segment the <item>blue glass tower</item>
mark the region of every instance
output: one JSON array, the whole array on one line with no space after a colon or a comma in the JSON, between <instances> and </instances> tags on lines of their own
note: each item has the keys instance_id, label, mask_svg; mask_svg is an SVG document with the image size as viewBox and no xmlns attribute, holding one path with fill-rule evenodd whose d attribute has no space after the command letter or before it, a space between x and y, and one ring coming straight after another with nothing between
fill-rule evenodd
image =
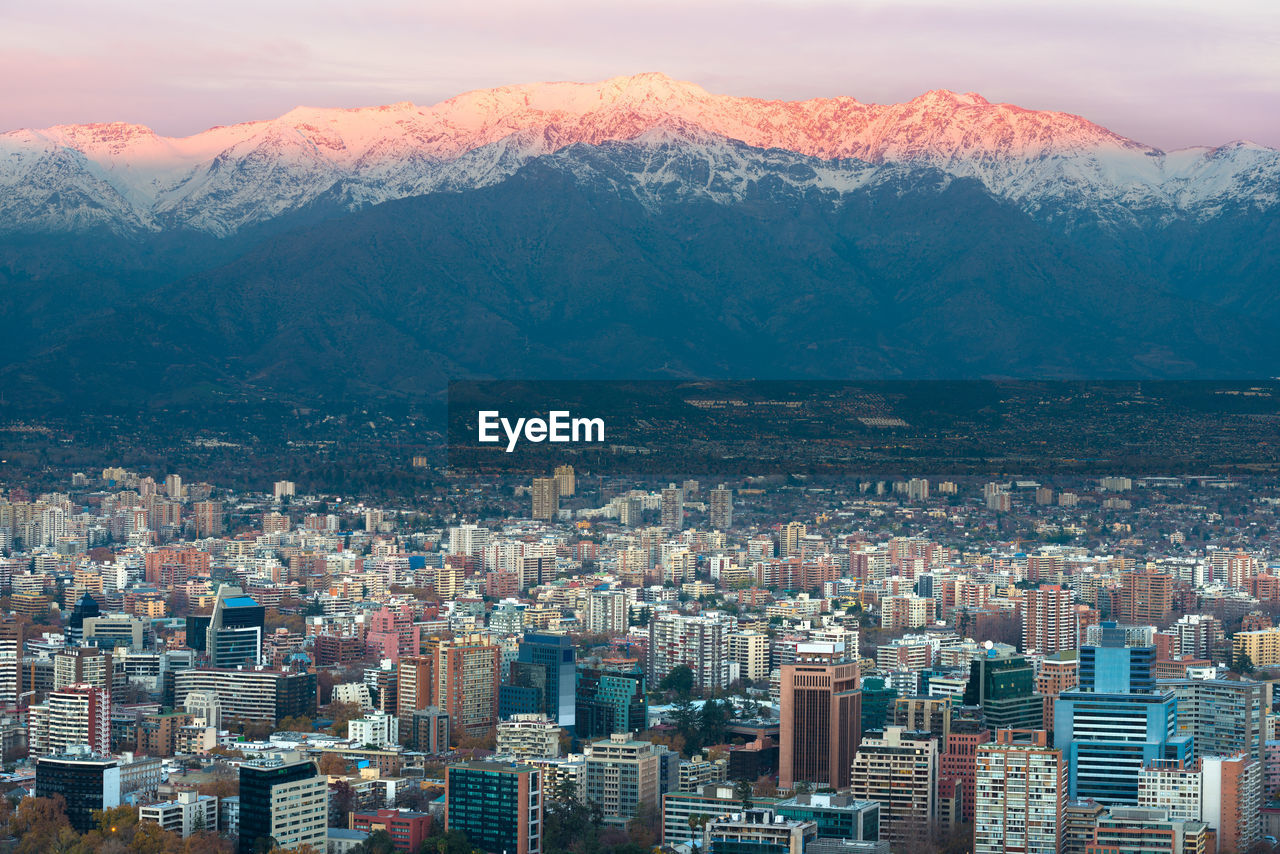
<instances>
[{"instance_id":1,"label":"blue glass tower","mask_svg":"<svg viewBox=\"0 0 1280 854\"><path fill-rule=\"evenodd\" d=\"M1060 694L1055 707L1055 748L1062 750L1068 765L1070 799L1092 798L1103 804L1137 805L1138 777L1143 764L1158 759L1192 759L1192 739L1177 736L1177 708L1175 692L1157 690L1152 674L1154 647L1124 647L1124 633L1113 624L1104 624L1102 646L1081 648L1080 688Z\"/></svg>"},{"instance_id":2,"label":"blue glass tower","mask_svg":"<svg viewBox=\"0 0 1280 854\"><path fill-rule=\"evenodd\" d=\"M571 638L564 634L542 633L526 633L519 645L517 660L512 663L510 684L500 691L500 700L507 715L525 711L542 712L565 728L574 728L576 716L576 653Z\"/></svg>"}]
</instances>

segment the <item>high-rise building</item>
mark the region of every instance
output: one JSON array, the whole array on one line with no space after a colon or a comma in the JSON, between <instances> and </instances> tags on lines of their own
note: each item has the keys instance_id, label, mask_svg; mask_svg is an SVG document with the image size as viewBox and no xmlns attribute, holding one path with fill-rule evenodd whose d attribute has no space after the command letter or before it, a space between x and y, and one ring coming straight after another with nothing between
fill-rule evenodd
<instances>
[{"instance_id":1,"label":"high-rise building","mask_svg":"<svg viewBox=\"0 0 1280 854\"><path fill-rule=\"evenodd\" d=\"M427 754L438 755L447 753L450 749L449 721L447 713L438 707L431 706L413 712L409 740L410 748Z\"/></svg>"},{"instance_id":2,"label":"high-rise building","mask_svg":"<svg viewBox=\"0 0 1280 854\"><path fill-rule=\"evenodd\" d=\"M328 794L327 777L319 773L315 763L296 752L281 752L245 762L240 766L239 783L239 854L252 854L276 846L286 850L308 845L321 850L325 847L328 818Z\"/></svg>"},{"instance_id":3,"label":"high-rise building","mask_svg":"<svg viewBox=\"0 0 1280 854\"><path fill-rule=\"evenodd\" d=\"M734 618L717 612L694 616L671 613L662 614L650 620L647 674L651 684L657 684L673 668L683 663L693 671L695 688L707 692L727 687L729 680L729 660L727 656L727 635L737 627Z\"/></svg>"},{"instance_id":4,"label":"high-rise building","mask_svg":"<svg viewBox=\"0 0 1280 854\"><path fill-rule=\"evenodd\" d=\"M290 716L312 716L316 714L317 677L315 673L293 672L263 668L237 670L201 668L174 672L174 707L182 707L190 693L213 694L217 696L224 724L236 719L275 722Z\"/></svg>"},{"instance_id":5,"label":"high-rise building","mask_svg":"<svg viewBox=\"0 0 1280 854\"><path fill-rule=\"evenodd\" d=\"M849 791L855 799L879 801L881 808L881 839L886 840L894 847L905 845L909 840L925 838L937 817L936 802L937 795L938 741L929 735L908 733L897 727L888 727L884 731L864 734L853 763Z\"/></svg>"},{"instance_id":6,"label":"high-rise building","mask_svg":"<svg viewBox=\"0 0 1280 854\"><path fill-rule=\"evenodd\" d=\"M712 529L726 531L733 527L733 492L721 483L717 488L711 490L709 496L709 522Z\"/></svg>"},{"instance_id":7,"label":"high-rise building","mask_svg":"<svg viewBox=\"0 0 1280 854\"><path fill-rule=\"evenodd\" d=\"M1002 729L1038 729L1042 727L1044 710L1043 697L1034 692L1034 668L1024 655L996 655L993 649L986 654L973 659L970 666L970 677L964 693L964 704L968 706L980 706L987 727L994 731Z\"/></svg>"},{"instance_id":8,"label":"high-rise building","mask_svg":"<svg viewBox=\"0 0 1280 854\"><path fill-rule=\"evenodd\" d=\"M635 816L642 807L656 807L663 790L662 781L665 749L646 741L633 740L629 733L614 733L606 740L594 742L586 761L586 800L600 805L606 821L613 824L624 824Z\"/></svg>"},{"instance_id":9,"label":"high-rise building","mask_svg":"<svg viewBox=\"0 0 1280 854\"><path fill-rule=\"evenodd\" d=\"M823 787L842 789L848 786L852 761L859 742L861 717L858 664L847 659L843 643L799 643L796 648L795 662L781 667L779 785L788 788L801 781Z\"/></svg>"},{"instance_id":10,"label":"high-rise building","mask_svg":"<svg viewBox=\"0 0 1280 854\"><path fill-rule=\"evenodd\" d=\"M1063 812L1067 799L1067 775L1061 752L1048 746L1048 735L1042 730L1000 730L994 743L982 744L976 751L974 854L1003 854L1008 851L1026 854L1056 854L1060 848Z\"/></svg>"},{"instance_id":11,"label":"high-rise building","mask_svg":"<svg viewBox=\"0 0 1280 854\"><path fill-rule=\"evenodd\" d=\"M1120 576L1120 586L1112 592L1112 617L1119 623L1162 626L1167 620L1172 609L1173 579L1171 575L1147 570L1125 573Z\"/></svg>"},{"instance_id":12,"label":"high-rise building","mask_svg":"<svg viewBox=\"0 0 1280 854\"><path fill-rule=\"evenodd\" d=\"M804 523L796 522L789 522L780 529L780 556L788 557L799 552L800 543L807 534L807 527Z\"/></svg>"},{"instance_id":13,"label":"high-rise building","mask_svg":"<svg viewBox=\"0 0 1280 854\"><path fill-rule=\"evenodd\" d=\"M1026 591L1023 618L1023 652L1047 656L1066 650L1075 650L1079 645L1078 623L1073 592L1058 585L1047 585Z\"/></svg>"},{"instance_id":14,"label":"high-rise building","mask_svg":"<svg viewBox=\"0 0 1280 854\"><path fill-rule=\"evenodd\" d=\"M961 791L961 821L971 824L974 820L974 813L976 777L976 760L978 747L991 741L991 732L975 722L961 721L953 723L945 741L945 749L939 757L939 780L957 780Z\"/></svg>"},{"instance_id":15,"label":"high-rise building","mask_svg":"<svg viewBox=\"0 0 1280 854\"><path fill-rule=\"evenodd\" d=\"M539 854L542 849L543 807L545 796L542 786L542 772L534 767L494 762L473 762L452 765L447 769L445 799L446 805L445 828L463 832L472 846L483 851L513 854Z\"/></svg>"},{"instance_id":16,"label":"high-rise building","mask_svg":"<svg viewBox=\"0 0 1280 854\"><path fill-rule=\"evenodd\" d=\"M645 675L638 665L630 664L615 667L581 668L576 671L576 734L583 739L608 737L615 733L638 732L647 728L647 700Z\"/></svg>"},{"instance_id":17,"label":"high-rise building","mask_svg":"<svg viewBox=\"0 0 1280 854\"><path fill-rule=\"evenodd\" d=\"M224 532L225 524L223 505L221 501L201 501L192 504L192 512L197 536L202 538L219 536Z\"/></svg>"},{"instance_id":18,"label":"high-rise building","mask_svg":"<svg viewBox=\"0 0 1280 854\"><path fill-rule=\"evenodd\" d=\"M513 757L518 761L540 758L553 758L560 755L560 745L561 727L552 719L542 714L520 714L499 722L497 728L495 755Z\"/></svg>"},{"instance_id":19,"label":"high-rise building","mask_svg":"<svg viewBox=\"0 0 1280 854\"><path fill-rule=\"evenodd\" d=\"M47 799L61 794L66 803L65 811L71 827L79 833L86 833L95 826L94 812L121 805L121 771L116 759L81 748L74 752L37 758L36 763L35 796Z\"/></svg>"},{"instance_id":20,"label":"high-rise building","mask_svg":"<svg viewBox=\"0 0 1280 854\"><path fill-rule=\"evenodd\" d=\"M661 526L674 531L682 530L684 526L684 491L673 483L661 491Z\"/></svg>"},{"instance_id":21,"label":"high-rise building","mask_svg":"<svg viewBox=\"0 0 1280 854\"><path fill-rule=\"evenodd\" d=\"M1174 691L1177 701L1177 735L1192 737L1195 756L1230 756L1243 753L1260 762L1263 758L1264 735L1267 712L1266 684L1247 680L1203 679L1158 680L1158 689Z\"/></svg>"},{"instance_id":22,"label":"high-rise building","mask_svg":"<svg viewBox=\"0 0 1280 854\"><path fill-rule=\"evenodd\" d=\"M66 753L79 746L87 746L89 750L105 754L111 751L111 689L84 684L73 684L53 690L42 707L34 707L29 722L29 748L33 755Z\"/></svg>"},{"instance_id":23,"label":"high-rise building","mask_svg":"<svg viewBox=\"0 0 1280 854\"><path fill-rule=\"evenodd\" d=\"M570 729L575 726L576 704L576 653L572 639L566 634L529 632L520 642L516 661L512 665L513 678L519 664L524 672L535 671L539 677L528 681L539 688L539 711L561 726Z\"/></svg>"},{"instance_id":24,"label":"high-rise building","mask_svg":"<svg viewBox=\"0 0 1280 854\"><path fill-rule=\"evenodd\" d=\"M560 488L554 476L547 478L533 478L530 492L532 504L531 513L531 519L549 521L558 516L559 508Z\"/></svg>"},{"instance_id":25,"label":"high-rise building","mask_svg":"<svg viewBox=\"0 0 1280 854\"><path fill-rule=\"evenodd\" d=\"M100 607L97 601L86 591L77 602L71 613L64 631L65 642L68 647L79 646L83 643L83 625L86 618L96 617L100 615Z\"/></svg>"},{"instance_id":26,"label":"high-rise building","mask_svg":"<svg viewBox=\"0 0 1280 854\"><path fill-rule=\"evenodd\" d=\"M59 651L54 656L54 688L59 689L74 685L86 684L109 691L112 687L114 675L113 657L111 653L99 648L78 647Z\"/></svg>"},{"instance_id":27,"label":"high-rise building","mask_svg":"<svg viewBox=\"0 0 1280 854\"><path fill-rule=\"evenodd\" d=\"M261 663L265 618L265 608L242 591L239 587L225 585L219 588L210 615L192 615L187 618L187 645L207 655L213 667L234 667Z\"/></svg>"},{"instance_id":28,"label":"high-rise building","mask_svg":"<svg viewBox=\"0 0 1280 854\"><path fill-rule=\"evenodd\" d=\"M1090 798L1107 805L1137 804L1139 775L1144 764L1163 759L1190 761L1192 757L1191 738L1176 735L1177 703L1173 690L1157 690L1151 672L1155 649L1148 647L1125 647L1123 630L1112 625L1103 628L1103 646L1081 648L1080 688L1060 694L1055 710L1054 744L1067 758L1071 799Z\"/></svg>"},{"instance_id":29,"label":"high-rise building","mask_svg":"<svg viewBox=\"0 0 1280 854\"><path fill-rule=\"evenodd\" d=\"M629 625L629 604L625 590L605 590L591 592L587 597L585 607L585 618L587 633L615 635L625 634Z\"/></svg>"},{"instance_id":30,"label":"high-rise building","mask_svg":"<svg viewBox=\"0 0 1280 854\"><path fill-rule=\"evenodd\" d=\"M558 466L554 469L553 477L557 484L558 488L558 493L560 497L574 497L576 490L576 478L574 466L566 464Z\"/></svg>"},{"instance_id":31,"label":"high-rise building","mask_svg":"<svg viewBox=\"0 0 1280 854\"><path fill-rule=\"evenodd\" d=\"M737 663L739 671L739 677L756 681L768 679L770 672L770 638L766 633L753 631L739 631L728 634L728 653L730 660Z\"/></svg>"},{"instance_id":32,"label":"high-rise building","mask_svg":"<svg viewBox=\"0 0 1280 854\"><path fill-rule=\"evenodd\" d=\"M433 694L430 704L443 708L449 715L451 730L461 736L484 736L492 733L498 718L498 699L501 674L501 653L498 646L488 641L482 634L459 636L429 643L428 651L432 657Z\"/></svg>"},{"instance_id":33,"label":"high-rise building","mask_svg":"<svg viewBox=\"0 0 1280 854\"><path fill-rule=\"evenodd\" d=\"M1052 732L1054 724L1054 704L1061 693L1078 686L1079 669L1078 650L1062 652L1042 660L1035 680L1035 692L1044 698L1044 728Z\"/></svg>"},{"instance_id":34,"label":"high-rise building","mask_svg":"<svg viewBox=\"0 0 1280 854\"><path fill-rule=\"evenodd\" d=\"M1246 851L1262 838L1261 809L1264 803L1262 793L1262 763L1247 755L1242 754L1230 756L1206 757L1202 760L1203 794L1201 820L1217 831L1219 852Z\"/></svg>"},{"instance_id":35,"label":"high-rise building","mask_svg":"<svg viewBox=\"0 0 1280 854\"><path fill-rule=\"evenodd\" d=\"M1105 814L1106 808L1095 801L1086 799L1068 801L1063 812L1061 848L1062 854L1085 854L1086 848L1093 840L1099 819Z\"/></svg>"},{"instance_id":36,"label":"high-rise building","mask_svg":"<svg viewBox=\"0 0 1280 854\"><path fill-rule=\"evenodd\" d=\"M21 625L13 615L0 617L0 706L14 706L18 703L21 681L21 669L23 653L23 641Z\"/></svg>"},{"instance_id":37,"label":"high-rise building","mask_svg":"<svg viewBox=\"0 0 1280 854\"><path fill-rule=\"evenodd\" d=\"M1222 622L1216 616L1200 614L1185 614L1171 626L1170 631L1174 634L1173 652L1183 658L1210 660L1219 660L1225 646L1225 635Z\"/></svg>"}]
</instances>

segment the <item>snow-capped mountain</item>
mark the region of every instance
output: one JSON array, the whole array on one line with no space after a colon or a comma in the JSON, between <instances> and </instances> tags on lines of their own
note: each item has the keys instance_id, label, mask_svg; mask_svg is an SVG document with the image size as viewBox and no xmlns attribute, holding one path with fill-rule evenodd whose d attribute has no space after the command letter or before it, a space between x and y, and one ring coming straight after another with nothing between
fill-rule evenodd
<instances>
[{"instance_id":1,"label":"snow-capped mountain","mask_svg":"<svg viewBox=\"0 0 1280 854\"><path fill-rule=\"evenodd\" d=\"M12 229L65 231L102 227L124 232L186 228L222 236L328 199L354 209L404 197L487 186L501 181L532 160L586 145L618 155L635 169L638 185L652 189L652 198L699 193L723 203L774 181L793 187L799 181L834 196L874 179L875 171L926 167L952 177L977 179L994 195L1044 217L1073 219L1083 212L1106 221L1209 217L1231 205L1267 209L1280 204L1280 151L1246 143L1167 153L1117 135L1078 116L990 103L979 95L934 91L896 105L866 104L849 97L787 102L718 95L659 74L644 74L593 83L545 83L470 92L427 108L407 103L360 109L298 108L276 119L219 127L185 138L165 138L144 127L122 123L61 126L0 134L0 221Z\"/></svg>"}]
</instances>

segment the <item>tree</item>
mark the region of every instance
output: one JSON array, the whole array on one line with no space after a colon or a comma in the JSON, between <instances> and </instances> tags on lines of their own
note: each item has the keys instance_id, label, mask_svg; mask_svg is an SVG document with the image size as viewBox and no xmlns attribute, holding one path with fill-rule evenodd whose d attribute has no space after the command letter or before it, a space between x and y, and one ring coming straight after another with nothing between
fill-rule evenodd
<instances>
[{"instance_id":1,"label":"tree","mask_svg":"<svg viewBox=\"0 0 1280 854\"><path fill-rule=\"evenodd\" d=\"M9 823L9 832L18 839L14 854L43 854L51 849L63 830L71 830L65 811L65 801L61 795L50 798L27 797L20 802Z\"/></svg>"},{"instance_id":2,"label":"tree","mask_svg":"<svg viewBox=\"0 0 1280 854\"><path fill-rule=\"evenodd\" d=\"M1255 666L1250 656L1245 651L1241 651L1236 654L1234 661L1234 670L1239 673L1244 674L1250 674L1254 672Z\"/></svg>"},{"instance_id":3,"label":"tree","mask_svg":"<svg viewBox=\"0 0 1280 854\"><path fill-rule=\"evenodd\" d=\"M335 736L346 737L348 733L348 724L350 720L357 719L363 715L363 711L359 703L349 702L332 702L325 709L326 713L333 721L329 731Z\"/></svg>"},{"instance_id":4,"label":"tree","mask_svg":"<svg viewBox=\"0 0 1280 854\"><path fill-rule=\"evenodd\" d=\"M735 796L740 802L743 810L746 811L752 807L753 786L746 778L737 780L734 787Z\"/></svg>"},{"instance_id":5,"label":"tree","mask_svg":"<svg viewBox=\"0 0 1280 854\"><path fill-rule=\"evenodd\" d=\"M694 673L688 665L680 664L672 668L662 679L659 684L659 690L669 694L673 693L686 697L692 694L694 683Z\"/></svg>"},{"instance_id":6,"label":"tree","mask_svg":"<svg viewBox=\"0 0 1280 854\"><path fill-rule=\"evenodd\" d=\"M304 716L287 716L279 720L278 727L278 731L293 732L311 732L314 728L314 723L311 718Z\"/></svg>"},{"instance_id":7,"label":"tree","mask_svg":"<svg viewBox=\"0 0 1280 854\"><path fill-rule=\"evenodd\" d=\"M360 849L360 854L395 854L395 843L387 830L379 829L371 832L361 844Z\"/></svg>"},{"instance_id":8,"label":"tree","mask_svg":"<svg viewBox=\"0 0 1280 854\"><path fill-rule=\"evenodd\" d=\"M349 770L349 764L342 754L336 751L324 751L321 754L318 764L318 769L321 774L337 776L347 774Z\"/></svg>"}]
</instances>

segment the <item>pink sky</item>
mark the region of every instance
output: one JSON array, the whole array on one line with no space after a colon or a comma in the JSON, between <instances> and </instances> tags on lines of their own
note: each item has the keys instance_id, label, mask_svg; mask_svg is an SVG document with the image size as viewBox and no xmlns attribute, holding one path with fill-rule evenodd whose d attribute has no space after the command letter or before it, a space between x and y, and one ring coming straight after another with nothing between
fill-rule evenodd
<instances>
[{"instance_id":1,"label":"pink sky","mask_svg":"<svg viewBox=\"0 0 1280 854\"><path fill-rule=\"evenodd\" d=\"M1275 0L1073 0L644 0L474 0L466 4L441 0L369 0L362 4L324 0L227 0L217 3L43 1L8 5L0 18L0 130L65 123L121 120L145 124L169 135L193 133L208 126L276 116L297 105L357 106L408 100L427 105L469 89L546 80L595 80L652 69L697 83L714 92L793 99L846 94L868 102L898 102L935 88L980 92L990 100L1077 113L1134 139L1165 148L1248 139L1280 148L1280 19Z\"/></svg>"}]
</instances>

